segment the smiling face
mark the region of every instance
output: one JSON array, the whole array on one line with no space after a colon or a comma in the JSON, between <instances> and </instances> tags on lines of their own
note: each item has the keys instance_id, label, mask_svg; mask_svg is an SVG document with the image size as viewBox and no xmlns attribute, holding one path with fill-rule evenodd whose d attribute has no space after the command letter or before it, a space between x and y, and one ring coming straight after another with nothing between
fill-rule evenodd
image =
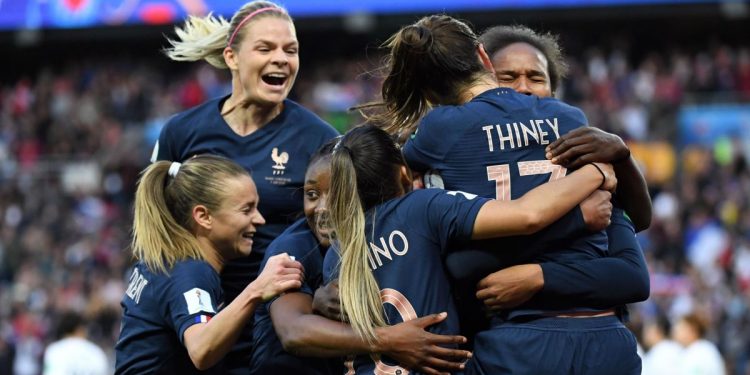
<instances>
[{"instance_id":1,"label":"smiling face","mask_svg":"<svg viewBox=\"0 0 750 375\"><path fill-rule=\"evenodd\" d=\"M239 85L233 90L242 90L239 94L243 101L259 105L278 105L287 97L293 85L299 68L298 43L294 26L288 19L269 15L249 22L243 26L243 39L235 49L228 48L229 52L225 52L225 59Z\"/></svg>"},{"instance_id":2,"label":"smiling face","mask_svg":"<svg viewBox=\"0 0 750 375\"><path fill-rule=\"evenodd\" d=\"M327 207L327 203L330 183L330 157L323 157L316 160L309 166L305 177L304 192L304 212L309 226L322 246L328 247L330 244L330 236L331 232L329 215Z\"/></svg>"},{"instance_id":3,"label":"smiling face","mask_svg":"<svg viewBox=\"0 0 750 375\"><path fill-rule=\"evenodd\" d=\"M220 257L226 260L249 255L253 244L253 239L257 226L265 224L265 220L258 210L258 194L253 181L249 176L244 175L227 179L225 183L227 195L224 199L219 209L211 213L212 222L208 239L214 244L214 248L219 252Z\"/></svg>"},{"instance_id":4,"label":"smiling face","mask_svg":"<svg viewBox=\"0 0 750 375\"><path fill-rule=\"evenodd\" d=\"M520 42L511 44L495 53L492 57L492 64L494 68L499 86L511 88L520 93L542 97L547 97L552 96L552 92L549 74L548 62L542 52L529 44Z\"/></svg>"}]
</instances>

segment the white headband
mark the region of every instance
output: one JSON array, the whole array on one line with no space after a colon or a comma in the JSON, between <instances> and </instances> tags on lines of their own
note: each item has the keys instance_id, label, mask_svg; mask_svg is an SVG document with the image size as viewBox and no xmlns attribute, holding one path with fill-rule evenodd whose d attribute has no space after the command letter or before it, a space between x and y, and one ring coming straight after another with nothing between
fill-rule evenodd
<instances>
[{"instance_id":1,"label":"white headband","mask_svg":"<svg viewBox=\"0 0 750 375\"><path fill-rule=\"evenodd\" d=\"M175 178L181 166L181 163L177 162L172 162L168 171L168 175L174 178Z\"/></svg>"}]
</instances>

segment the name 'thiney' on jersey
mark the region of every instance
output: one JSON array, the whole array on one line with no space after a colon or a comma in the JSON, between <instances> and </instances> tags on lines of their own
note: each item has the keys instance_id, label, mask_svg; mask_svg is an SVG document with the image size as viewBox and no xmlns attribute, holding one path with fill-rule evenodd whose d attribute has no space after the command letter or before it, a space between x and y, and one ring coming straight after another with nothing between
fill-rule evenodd
<instances>
[{"instance_id":1,"label":"name 'thiney' on jersey","mask_svg":"<svg viewBox=\"0 0 750 375\"><path fill-rule=\"evenodd\" d=\"M541 145L546 145L560 137L557 117L552 118L536 119L530 119L528 123L520 122L507 123L503 125L499 124L482 126L481 130L486 133L488 149L489 152L493 152L497 148L501 151L506 150L506 142L511 149L526 147L534 143ZM550 134L549 129L555 134ZM552 135L554 139L549 138Z\"/></svg>"}]
</instances>

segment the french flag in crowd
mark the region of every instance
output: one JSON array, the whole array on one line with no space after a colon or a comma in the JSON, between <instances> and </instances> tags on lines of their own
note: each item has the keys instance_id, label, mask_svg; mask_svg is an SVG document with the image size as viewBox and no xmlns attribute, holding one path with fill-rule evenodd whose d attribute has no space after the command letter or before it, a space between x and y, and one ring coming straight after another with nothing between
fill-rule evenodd
<instances>
[{"instance_id":1,"label":"french flag in crowd","mask_svg":"<svg viewBox=\"0 0 750 375\"><path fill-rule=\"evenodd\" d=\"M195 323L206 323L211 320L212 317L207 315L199 315L195 317Z\"/></svg>"}]
</instances>

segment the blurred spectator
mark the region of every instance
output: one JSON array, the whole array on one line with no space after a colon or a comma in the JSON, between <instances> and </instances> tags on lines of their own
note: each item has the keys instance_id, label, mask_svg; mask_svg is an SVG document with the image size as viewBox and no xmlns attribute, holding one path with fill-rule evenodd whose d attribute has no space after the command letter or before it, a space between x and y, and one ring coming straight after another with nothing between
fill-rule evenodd
<instances>
[{"instance_id":1,"label":"blurred spectator","mask_svg":"<svg viewBox=\"0 0 750 375\"><path fill-rule=\"evenodd\" d=\"M106 355L97 345L87 340L87 330L81 315L71 312L67 312L60 315L57 327L57 334L58 340L50 344L45 351L43 365L43 375L104 375L111 372Z\"/></svg>"},{"instance_id":2,"label":"blurred spectator","mask_svg":"<svg viewBox=\"0 0 750 375\"><path fill-rule=\"evenodd\" d=\"M647 351L642 362L642 375L681 375L676 365L680 361L683 349L679 344L669 338L671 327L666 317L661 316L656 319L644 325L642 339L644 347Z\"/></svg>"},{"instance_id":3,"label":"blurred spectator","mask_svg":"<svg viewBox=\"0 0 750 375\"><path fill-rule=\"evenodd\" d=\"M723 360L714 344L704 339L706 328L706 323L696 314L690 314L680 318L673 328L672 335L675 341L684 348L678 361L674 362L674 368L678 369L677 374L694 375L725 375L725 370Z\"/></svg>"}]
</instances>

